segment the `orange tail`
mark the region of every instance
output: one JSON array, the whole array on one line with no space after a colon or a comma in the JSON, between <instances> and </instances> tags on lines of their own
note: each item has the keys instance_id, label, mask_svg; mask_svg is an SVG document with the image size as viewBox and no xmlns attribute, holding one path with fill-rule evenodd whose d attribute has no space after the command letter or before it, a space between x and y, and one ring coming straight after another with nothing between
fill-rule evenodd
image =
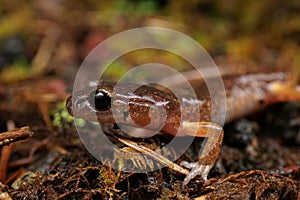
<instances>
[{"instance_id":1,"label":"orange tail","mask_svg":"<svg viewBox=\"0 0 300 200\"><path fill-rule=\"evenodd\" d=\"M271 103L283 102L294 101L299 101L300 103L300 86L298 86L294 87L288 84L285 84L278 82L271 84L269 88L270 94L269 96L268 94L268 102Z\"/></svg>"}]
</instances>

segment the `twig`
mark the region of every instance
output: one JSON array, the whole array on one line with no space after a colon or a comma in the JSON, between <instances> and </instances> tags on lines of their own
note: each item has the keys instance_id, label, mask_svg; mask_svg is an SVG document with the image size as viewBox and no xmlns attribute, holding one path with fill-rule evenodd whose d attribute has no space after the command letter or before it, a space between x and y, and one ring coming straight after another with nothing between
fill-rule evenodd
<instances>
[{"instance_id":1,"label":"twig","mask_svg":"<svg viewBox=\"0 0 300 200\"><path fill-rule=\"evenodd\" d=\"M189 173L189 171L188 170L183 168L175 163L172 162L166 158L152 150L147 148L147 147L140 145L139 145L136 143L135 142L120 138L117 138L119 141L136 150L137 151L142 153L150 157L164 165L182 174L188 175Z\"/></svg>"},{"instance_id":2,"label":"twig","mask_svg":"<svg viewBox=\"0 0 300 200\"><path fill-rule=\"evenodd\" d=\"M25 139L31 136L33 134L28 126L25 126L21 128L17 128L6 132L1 133L0 136L0 146L7 145L13 142L20 140Z\"/></svg>"},{"instance_id":3,"label":"twig","mask_svg":"<svg viewBox=\"0 0 300 200\"><path fill-rule=\"evenodd\" d=\"M9 146L7 146L3 147L1 151L0 166L0 181L4 182L6 178L9 159L14 145L12 142L19 141L17 140L25 139L31 136L32 134L29 127L28 126L24 126L26 127L18 128L14 129L0 134L0 146L7 145L9 144Z\"/></svg>"}]
</instances>

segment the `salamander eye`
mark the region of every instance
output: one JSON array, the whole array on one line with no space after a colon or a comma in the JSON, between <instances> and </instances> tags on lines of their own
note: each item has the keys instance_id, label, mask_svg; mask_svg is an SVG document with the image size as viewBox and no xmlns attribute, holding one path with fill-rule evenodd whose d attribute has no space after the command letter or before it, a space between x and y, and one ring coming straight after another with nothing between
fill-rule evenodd
<instances>
[{"instance_id":1,"label":"salamander eye","mask_svg":"<svg viewBox=\"0 0 300 200\"><path fill-rule=\"evenodd\" d=\"M95 92L90 95L90 102L93 102L95 108L100 111L104 111L109 109L111 105L111 98L108 94L108 93L102 90L98 89Z\"/></svg>"}]
</instances>

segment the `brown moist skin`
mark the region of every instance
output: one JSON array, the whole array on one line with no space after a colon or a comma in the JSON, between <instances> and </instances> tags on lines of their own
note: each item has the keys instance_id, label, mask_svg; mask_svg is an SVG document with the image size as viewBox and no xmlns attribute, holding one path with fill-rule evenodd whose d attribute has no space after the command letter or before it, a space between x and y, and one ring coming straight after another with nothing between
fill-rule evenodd
<instances>
[{"instance_id":1,"label":"brown moist skin","mask_svg":"<svg viewBox=\"0 0 300 200\"><path fill-rule=\"evenodd\" d=\"M102 123L120 123L125 125L136 126L136 125L150 129L156 129L158 125L161 125L162 116L157 113L151 122L149 115L150 108L165 109L167 118L161 131L175 136L182 118L186 121L192 121L211 122L219 124L218 120L212 121L210 116L212 112L221 115L225 113L218 113L218 110L212 110L212 102L207 88L203 80L194 80L191 84L197 96L197 99L192 99L189 94L185 94L185 98L193 101L183 103L183 98L179 99L172 93L164 89L147 86L138 86L134 84L122 83L118 85L118 91L113 91L116 83L100 81L97 87L90 87L78 92L67 99L67 108L70 114L77 117ZM229 122L262 109L270 104L283 101L298 100L300 95L294 90L285 95L283 91L289 88L292 89L288 79L287 73L281 72L275 72L273 73L262 73L242 75L230 75L223 77L224 84L226 91L226 115L225 122ZM108 96L116 100L109 108L100 111L94 108L89 99L96 90L101 90L107 93ZM214 92L214 104L217 105L222 99L218 97L218 92ZM283 89L273 88L274 84L284 87ZM125 92L133 88L138 88L133 92ZM180 103L186 105L182 111L180 107ZM113 116L111 108L114 108L116 115Z\"/></svg>"},{"instance_id":2,"label":"brown moist skin","mask_svg":"<svg viewBox=\"0 0 300 200\"><path fill-rule=\"evenodd\" d=\"M207 137L207 141L201 149L197 162L193 163L182 162L181 165L191 170L182 183L184 188L195 176L201 175L204 180L207 180L207 175L214 164L218 156L223 137L222 122L222 116L228 122L240 117L250 114L264 108L266 106L275 102L296 100L300 101L300 93L294 89L290 81L287 73L281 72L273 72L271 73L241 74L231 74L222 77L224 82L225 87L226 99L222 95L222 90L218 90L218 85L215 85L214 77L210 77L209 88L217 88L212 91L208 89L203 79L190 81L196 96L195 97L190 94L185 94L179 97L165 88L148 86L141 86L125 83L115 83L100 81L97 87L89 87L70 96L67 100L67 108L71 115L89 120L96 121L100 123L115 123L130 126L141 127L145 129L149 129L160 130L161 132L176 136L184 136L189 135L199 137ZM226 109L224 113L215 108L226 105ZM212 119L211 116L217 116ZM212 99L209 92L211 91Z\"/></svg>"}]
</instances>

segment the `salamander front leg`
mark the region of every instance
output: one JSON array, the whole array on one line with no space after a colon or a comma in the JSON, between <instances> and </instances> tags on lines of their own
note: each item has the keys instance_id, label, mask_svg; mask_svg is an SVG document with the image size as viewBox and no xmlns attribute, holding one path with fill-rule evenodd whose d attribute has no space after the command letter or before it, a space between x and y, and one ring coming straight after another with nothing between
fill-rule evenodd
<instances>
[{"instance_id":1,"label":"salamander front leg","mask_svg":"<svg viewBox=\"0 0 300 200\"><path fill-rule=\"evenodd\" d=\"M197 137L207 137L199 152L199 157L198 161L193 163L189 163L185 161L181 162L181 166L191 169L190 173L186 177L183 182L183 187L187 185L190 181L192 179L197 175L201 175L204 180L207 180L207 176L210 170L213 166L215 162L218 157L223 138L224 133L222 127L216 124L209 122L187 122L182 125L186 130L187 135L193 135ZM196 134L192 134L196 130Z\"/></svg>"}]
</instances>

